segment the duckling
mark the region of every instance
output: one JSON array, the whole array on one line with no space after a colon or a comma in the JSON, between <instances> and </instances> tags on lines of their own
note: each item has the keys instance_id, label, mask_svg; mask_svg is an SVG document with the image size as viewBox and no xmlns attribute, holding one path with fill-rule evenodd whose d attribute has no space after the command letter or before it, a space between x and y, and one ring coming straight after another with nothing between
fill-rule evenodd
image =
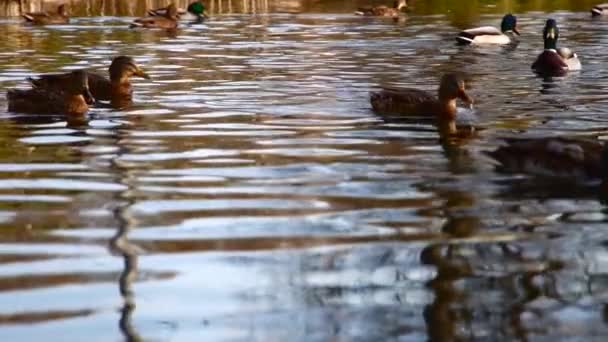
<instances>
[{"instance_id":1,"label":"duckling","mask_svg":"<svg viewBox=\"0 0 608 342\"><path fill-rule=\"evenodd\" d=\"M118 108L122 108L129 105L132 99L132 87L130 81L131 76L137 76L146 79L150 79L149 75L144 72L135 62L130 56L119 56L114 58L109 68L110 80L100 74L88 72L88 84L93 97L98 100L105 101L110 101L112 107ZM70 74L49 74L47 75L42 75L37 78L27 78L35 88L48 89L60 89L66 86Z\"/></svg>"},{"instance_id":2,"label":"duckling","mask_svg":"<svg viewBox=\"0 0 608 342\"><path fill-rule=\"evenodd\" d=\"M487 26L469 29L462 31L456 38L457 42L462 45L469 44L498 44L502 45L511 43L514 38L514 35L520 35L517 26L517 17L511 14L508 14L503 17L500 30L491 26Z\"/></svg>"},{"instance_id":3,"label":"duckling","mask_svg":"<svg viewBox=\"0 0 608 342\"><path fill-rule=\"evenodd\" d=\"M608 3L602 3L604 4L599 4L594 6L591 10L591 13L593 17L602 16L608 15Z\"/></svg>"},{"instance_id":4,"label":"duckling","mask_svg":"<svg viewBox=\"0 0 608 342\"><path fill-rule=\"evenodd\" d=\"M355 13L356 15L369 16L376 16L395 17L399 15L403 9L407 7L407 3L406 0L395 0L392 8L384 5L369 7L362 7L358 9Z\"/></svg>"},{"instance_id":5,"label":"duckling","mask_svg":"<svg viewBox=\"0 0 608 342\"><path fill-rule=\"evenodd\" d=\"M595 140L549 137L551 138L525 139L512 139L506 140L506 145L486 153L500 163L499 171L511 173L522 173L537 176L543 176L567 179L574 182L608 181L608 145Z\"/></svg>"},{"instance_id":6,"label":"duckling","mask_svg":"<svg viewBox=\"0 0 608 342\"><path fill-rule=\"evenodd\" d=\"M8 110L12 112L40 114L53 114L82 115L86 113L89 109L88 105L94 103L94 99L88 87L88 77L86 71L82 70L78 70L65 75L64 87L60 89L42 88L35 88L27 90L13 89L8 90L7 94L8 104Z\"/></svg>"},{"instance_id":7,"label":"duckling","mask_svg":"<svg viewBox=\"0 0 608 342\"><path fill-rule=\"evenodd\" d=\"M57 13L39 12L29 12L22 15L23 18L29 23L37 25L61 24L65 24L69 22L69 16L68 16L65 4L60 4L57 9Z\"/></svg>"},{"instance_id":8,"label":"duckling","mask_svg":"<svg viewBox=\"0 0 608 342\"><path fill-rule=\"evenodd\" d=\"M172 3L167 6L165 14L161 16L154 16L139 18L134 20L130 26L130 28L142 27L147 28L176 29L178 25L178 11L176 5Z\"/></svg>"},{"instance_id":9,"label":"duckling","mask_svg":"<svg viewBox=\"0 0 608 342\"><path fill-rule=\"evenodd\" d=\"M555 19L548 19L543 31L544 47L544 51L540 54L532 65L532 69L539 74L550 75L564 75L567 71L576 70L580 70L582 67L577 55L571 50L567 48L556 49L557 41L559 37L559 31Z\"/></svg>"}]
</instances>

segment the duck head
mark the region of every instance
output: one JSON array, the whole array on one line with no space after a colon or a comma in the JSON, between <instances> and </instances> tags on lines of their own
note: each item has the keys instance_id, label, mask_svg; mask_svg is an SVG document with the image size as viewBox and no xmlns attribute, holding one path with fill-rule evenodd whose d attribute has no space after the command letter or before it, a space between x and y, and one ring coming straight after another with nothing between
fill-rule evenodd
<instances>
[{"instance_id":1,"label":"duck head","mask_svg":"<svg viewBox=\"0 0 608 342\"><path fill-rule=\"evenodd\" d=\"M73 96L82 95L84 98L87 104L92 104L96 102L90 91L88 83L88 73L84 70L77 70L70 73L70 82L67 82L67 85L65 89L66 94Z\"/></svg>"},{"instance_id":2,"label":"duck head","mask_svg":"<svg viewBox=\"0 0 608 342\"><path fill-rule=\"evenodd\" d=\"M114 58L109 68L110 78L113 81L117 81L121 82L128 79L132 76L136 76L141 77L145 79L150 79L150 76L143 71L135 62L132 57L126 56L119 56Z\"/></svg>"},{"instance_id":3,"label":"duck head","mask_svg":"<svg viewBox=\"0 0 608 342\"><path fill-rule=\"evenodd\" d=\"M395 0L394 3L393 7L400 11L404 8L408 7L407 6L407 4L406 0Z\"/></svg>"},{"instance_id":4,"label":"duck head","mask_svg":"<svg viewBox=\"0 0 608 342\"><path fill-rule=\"evenodd\" d=\"M67 11L66 6L65 4L60 4L57 9L57 13L62 16L66 16L68 15Z\"/></svg>"},{"instance_id":5,"label":"duck head","mask_svg":"<svg viewBox=\"0 0 608 342\"><path fill-rule=\"evenodd\" d=\"M517 27L517 17L511 14L508 14L503 17L501 24L501 31L504 32L508 32L510 31L518 35L520 35L520 33Z\"/></svg>"},{"instance_id":6,"label":"duck head","mask_svg":"<svg viewBox=\"0 0 608 342\"><path fill-rule=\"evenodd\" d=\"M474 103L473 99L466 93L465 82L463 78L455 74L450 74L443 75L438 92L440 101L451 101L455 100L459 98L470 106Z\"/></svg>"},{"instance_id":7,"label":"duck head","mask_svg":"<svg viewBox=\"0 0 608 342\"><path fill-rule=\"evenodd\" d=\"M195 15L199 16L204 14L206 9L202 1L195 1L188 6L187 11Z\"/></svg>"},{"instance_id":8,"label":"duck head","mask_svg":"<svg viewBox=\"0 0 608 342\"><path fill-rule=\"evenodd\" d=\"M556 21L553 19L548 19L545 26L543 30L544 49L551 49L556 50L557 41L559 37L559 30Z\"/></svg>"},{"instance_id":9,"label":"duck head","mask_svg":"<svg viewBox=\"0 0 608 342\"><path fill-rule=\"evenodd\" d=\"M168 5L166 9L165 17L169 19L177 19L179 14L178 10L175 4L173 3L172 3Z\"/></svg>"}]
</instances>

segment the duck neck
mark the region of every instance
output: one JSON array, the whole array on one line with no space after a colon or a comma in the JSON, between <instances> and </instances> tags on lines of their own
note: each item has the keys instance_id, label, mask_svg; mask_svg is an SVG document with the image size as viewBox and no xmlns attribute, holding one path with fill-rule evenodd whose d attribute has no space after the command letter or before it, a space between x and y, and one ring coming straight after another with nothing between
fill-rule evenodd
<instances>
[{"instance_id":1,"label":"duck neck","mask_svg":"<svg viewBox=\"0 0 608 342\"><path fill-rule=\"evenodd\" d=\"M438 105L439 105L438 111L439 115L439 119L446 122L455 120L457 111L457 106L455 98L448 98L440 97Z\"/></svg>"},{"instance_id":2,"label":"duck neck","mask_svg":"<svg viewBox=\"0 0 608 342\"><path fill-rule=\"evenodd\" d=\"M557 44L557 39L547 38L544 41L544 49L547 50L557 50L556 46Z\"/></svg>"}]
</instances>

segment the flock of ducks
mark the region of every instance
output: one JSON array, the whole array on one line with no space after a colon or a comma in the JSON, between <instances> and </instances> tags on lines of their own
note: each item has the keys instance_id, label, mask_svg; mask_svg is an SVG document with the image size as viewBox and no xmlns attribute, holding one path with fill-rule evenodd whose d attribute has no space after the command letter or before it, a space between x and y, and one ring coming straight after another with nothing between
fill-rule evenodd
<instances>
[{"instance_id":1,"label":"flock of ducks","mask_svg":"<svg viewBox=\"0 0 608 342\"><path fill-rule=\"evenodd\" d=\"M9 89L7 93L9 111L21 113L83 115L96 100L109 101L113 108L123 108L130 105L132 100L132 89L130 78L134 76L149 79L148 75L128 55L114 58L109 68L109 77L79 69L65 74L51 74L28 79L32 86L29 90ZM502 171L556 177L575 182L598 180L608 183L608 144L604 145L598 141L569 138L539 138L535 139L505 139L506 144L488 154L498 162ZM441 131L450 135L459 133L456 124L458 98L471 106L474 101L466 92L464 78L455 74L446 74L441 78L437 96L417 89L399 88L385 88L370 94L371 109L383 118L401 118L431 114L436 120ZM569 71L582 69L576 54L567 48L557 48L559 30L555 19L548 19L543 30L544 49L531 66L534 71L543 75L563 75ZM456 40L459 44L485 45L490 44L509 44L515 41L520 34L517 25L517 18L510 13L503 17L500 28L486 26L464 30L457 35ZM149 11L147 17L135 19L130 27L173 29L177 27L180 16L187 13L171 4L167 7ZM55 13L27 13L22 16L29 22L42 25L67 23L69 19L64 5L60 5ZM397 0L392 7L382 6L359 8L356 15L393 17L398 16L407 5L406 0ZM196 16L197 21L207 18L202 0L198 0L188 5L187 12ZM600 4L591 9L592 16L608 15L608 4Z\"/></svg>"}]
</instances>

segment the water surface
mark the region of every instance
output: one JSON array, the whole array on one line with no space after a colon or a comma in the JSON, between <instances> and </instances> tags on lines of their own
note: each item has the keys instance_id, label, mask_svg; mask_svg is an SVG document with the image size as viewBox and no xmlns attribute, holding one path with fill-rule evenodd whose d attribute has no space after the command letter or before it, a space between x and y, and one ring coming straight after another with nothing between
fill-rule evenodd
<instances>
[{"instance_id":1,"label":"water surface","mask_svg":"<svg viewBox=\"0 0 608 342\"><path fill-rule=\"evenodd\" d=\"M201 25L184 25L176 32L127 30L128 17L75 18L69 26L25 27L10 19L0 23L0 80L3 89L26 86L23 78L40 73L86 67L104 71L115 54L132 55L154 79L134 79L135 105L125 110L93 109L86 118L40 117L7 113L5 96L0 102L0 341L38 341L55 335L63 341L170 340L258 341L395 340L544 340L563 338L592 341L606 336L607 288L606 211L592 189L550 184L520 176L498 174L484 152L496 148L504 136L608 136L606 49L607 20L591 21L587 12L520 13L522 38L518 46L486 48L457 47L452 39L460 24L440 13L411 13L401 21L353 17L349 14L241 14L217 16ZM382 85L408 86L433 91L442 72L464 71L476 104L479 132L475 138L441 143L435 128L429 123L382 121L371 112L368 93ZM539 34L548 15L558 19L561 29L560 44L574 48L582 58L584 71L553 79L537 78L529 66L543 47ZM476 13L475 24L499 25L501 13L484 7Z\"/></svg>"}]
</instances>

